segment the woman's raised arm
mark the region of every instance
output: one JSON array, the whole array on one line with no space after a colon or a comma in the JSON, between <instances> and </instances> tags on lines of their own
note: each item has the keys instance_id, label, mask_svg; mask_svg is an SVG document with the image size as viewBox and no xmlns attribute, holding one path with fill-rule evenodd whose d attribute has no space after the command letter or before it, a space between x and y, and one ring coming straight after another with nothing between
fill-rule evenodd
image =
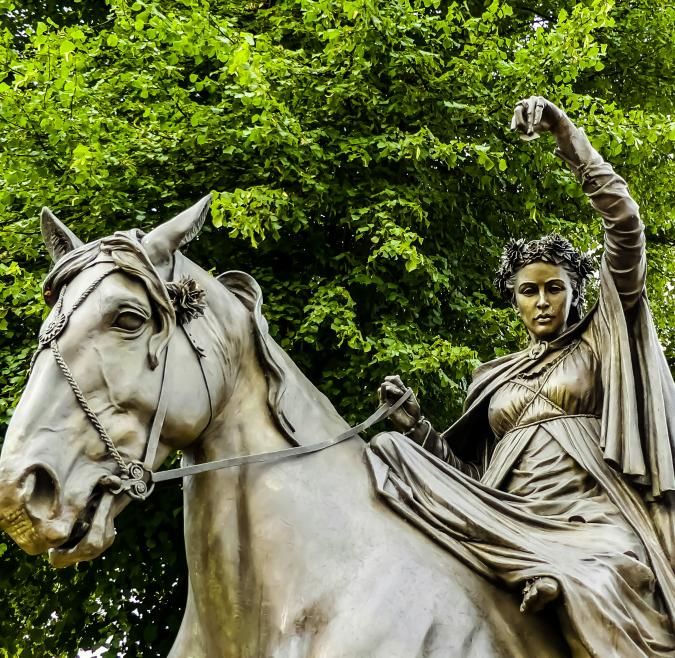
<instances>
[{"instance_id":1,"label":"woman's raised arm","mask_svg":"<svg viewBox=\"0 0 675 658\"><path fill-rule=\"evenodd\" d=\"M625 310L632 308L638 301L644 289L646 273L644 226L640 218L638 205L631 197L626 183L599 154L590 143L583 130L577 128L564 112L542 97L534 96L517 104L512 123L512 128L519 131L524 139L531 139L546 131L551 132L557 140L556 154L568 164L579 180L594 209L602 216L605 233L604 248L604 259L614 281Z\"/></svg>"}]
</instances>

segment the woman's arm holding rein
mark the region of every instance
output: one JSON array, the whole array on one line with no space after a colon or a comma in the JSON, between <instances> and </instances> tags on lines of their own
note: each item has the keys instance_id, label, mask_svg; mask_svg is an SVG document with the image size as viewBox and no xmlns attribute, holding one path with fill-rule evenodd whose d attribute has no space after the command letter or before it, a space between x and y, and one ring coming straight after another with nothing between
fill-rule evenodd
<instances>
[{"instance_id":1,"label":"woman's arm holding rein","mask_svg":"<svg viewBox=\"0 0 675 658\"><path fill-rule=\"evenodd\" d=\"M454 454L445 438L438 432L437 432L428 419L421 417L420 421L406 434L429 452L455 468L475 479L480 479L482 474L480 469L477 464L464 462Z\"/></svg>"},{"instance_id":2,"label":"woman's arm holding rein","mask_svg":"<svg viewBox=\"0 0 675 658\"><path fill-rule=\"evenodd\" d=\"M413 394L400 408L389 417L395 428L432 454L459 470L476 479L481 478L481 470L477 465L464 462L454 455L447 442L434 428L429 420L422 415L420 407L416 398ZM378 391L380 402L394 404L408 389L397 374L385 378Z\"/></svg>"}]
</instances>

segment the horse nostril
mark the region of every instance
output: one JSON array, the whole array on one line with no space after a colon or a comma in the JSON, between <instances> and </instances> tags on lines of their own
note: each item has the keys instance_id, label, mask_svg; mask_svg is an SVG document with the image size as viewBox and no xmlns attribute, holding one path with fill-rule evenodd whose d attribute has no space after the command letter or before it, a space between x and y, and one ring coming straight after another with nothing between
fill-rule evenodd
<instances>
[{"instance_id":1,"label":"horse nostril","mask_svg":"<svg viewBox=\"0 0 675 658\"><path fill-rule=\"evenodd\" d=\"M57 486L54 478L50 472L43 467L36 467L28 473L24 480L22 496L26 510L30 516L36 519L45 520L51 517L55 507L57 499Z\"/></svg>"}]
</instances>

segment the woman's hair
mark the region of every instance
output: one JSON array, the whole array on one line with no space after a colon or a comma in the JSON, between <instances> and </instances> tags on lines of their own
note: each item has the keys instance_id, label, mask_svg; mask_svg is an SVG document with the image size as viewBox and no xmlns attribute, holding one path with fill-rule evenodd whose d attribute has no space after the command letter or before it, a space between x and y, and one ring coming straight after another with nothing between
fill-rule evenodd
<instances>
[{"instance_id":1,"label":"woman's hair","mask_svg":"<svg viewBox=\"0 0 675 658\"><path fill-rule=\"evenodd\" d=\"M576 295L575 304L571 307L568 321L573 322L580 320L584 302L584 292L586 280L591 276L594 270L593 260L588 253L581 253L575 249L569 241L557 234L549 234L537 240L533 240L528 242L523 239L511 239L504 248L494 282L496 287L505 298L514 303L515 299L514 290L516 273L523 267L535 262L543 262L561 266L568 272L573 289Z\"/></svg>"}]
</instances>

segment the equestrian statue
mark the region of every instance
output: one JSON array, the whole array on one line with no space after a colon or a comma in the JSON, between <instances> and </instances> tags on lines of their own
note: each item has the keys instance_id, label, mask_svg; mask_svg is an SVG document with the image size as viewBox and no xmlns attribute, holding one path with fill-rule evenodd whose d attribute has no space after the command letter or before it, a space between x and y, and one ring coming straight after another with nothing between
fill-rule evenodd
<instances>
[{"instance_id":1,"label":"equestrian statue","mask_svg":"<svg viewBox=\"0 0 675 658\"><path fill-rule=\"evenodd\" d=\"M46 208L41 215L42 233L54 263L42 290L51 311L40 331L27 385L9 426L0 458L0 526L28 554L47 553L55 568L95 559L114 543L116 517L127 504L152 504L151 491L161 481L183 478L188 594L184 616L169 658L532 658L595 657L664 658L675 654L675 386L656 336L645 292L645 239L638 209L624 182L559 107L536 95L517 104L511 127L527 140L549 132L602 219L605 233L598 302L584 310L584 285L594 272L593 262L558 234L507 243L497 272L496 287L517 310L531 339L524 350L482 365L475 371L464 414L445 432L437 431L399 375L387 377L379 389L381 406L369 420L352 429L272 338L262 312L262 292L253 277L235 270L214 278L179 252L199 232L208 214L209 196L147 234L133 229L84 244ZM394 427L365 443L357 433L388 416ZM173 451L184 453L180 469L159 470Z\"/></svg>"}]
</instances>

